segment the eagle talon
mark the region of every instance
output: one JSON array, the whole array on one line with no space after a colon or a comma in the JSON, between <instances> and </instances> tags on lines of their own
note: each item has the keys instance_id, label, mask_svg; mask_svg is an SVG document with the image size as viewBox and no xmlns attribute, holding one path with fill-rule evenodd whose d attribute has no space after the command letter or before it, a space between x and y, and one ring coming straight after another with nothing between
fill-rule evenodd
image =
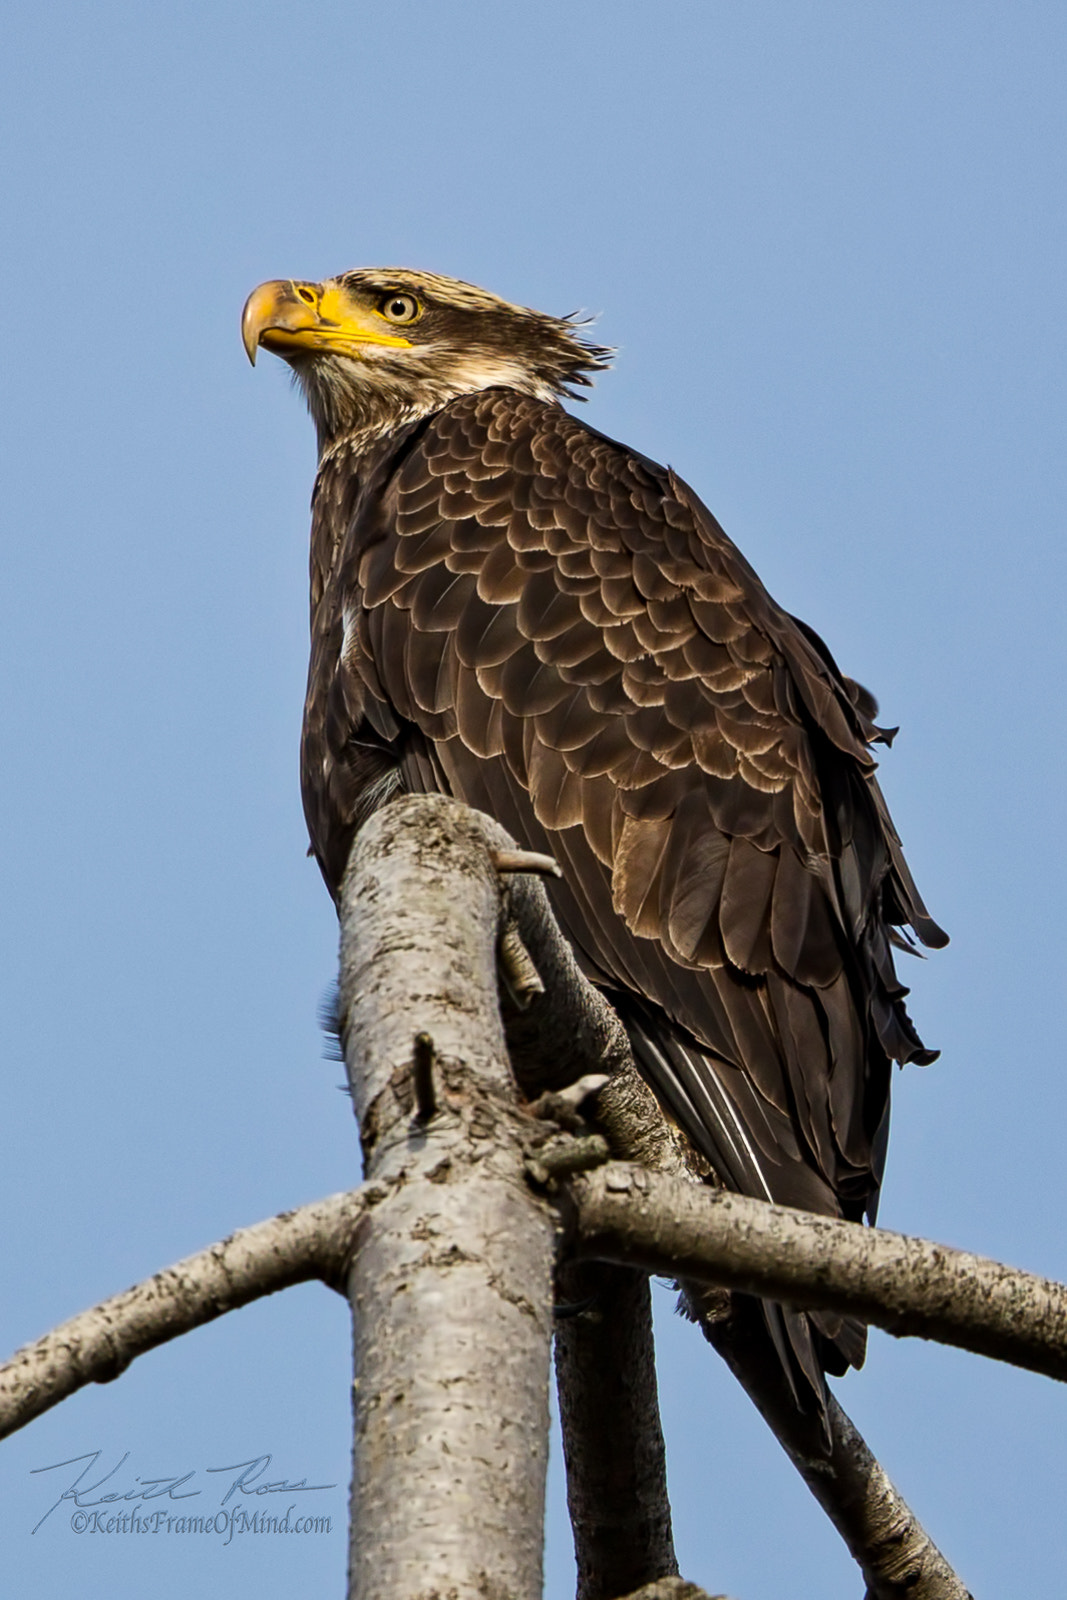
<instances>
[{"instance_id":1,"label":"eagle talon","mask_svg":"<svg viewBox=\"0 0 1067 1600\"><path fill-rule=\"evenodd\" d=\"M501 977L509 997L519 1010L526 1010L535 998L544 993L544 985L533 961L522 940L515 922L508 922L501 935L498 952Z\"/></svg>"},{"instance_id":2,"label":"eagle talon","mask_svg":"<svg viewBox=\"0 0 1067 1600\"><path fill-rule=\"evenodd\" d=\"M553 857L535 852L504 849L491 849L489 853L491 863L498 874L530 874L550 876L562 878L562 870Z\"/></svg>"},{"instance_id":3,"label":"eagle talon","mask_svg":"<svg viewBox=\"0 0 1067 1600\"><path fill-rule=\"evenodd\" d=\"M608 1074L587 1074L558 1091L545 1091L527 1106L528 1113L536 1119L555 1123L574 1133L587 1125L581 1108L598 1094L611 1079Z\"/></svg>"}]
</instances>

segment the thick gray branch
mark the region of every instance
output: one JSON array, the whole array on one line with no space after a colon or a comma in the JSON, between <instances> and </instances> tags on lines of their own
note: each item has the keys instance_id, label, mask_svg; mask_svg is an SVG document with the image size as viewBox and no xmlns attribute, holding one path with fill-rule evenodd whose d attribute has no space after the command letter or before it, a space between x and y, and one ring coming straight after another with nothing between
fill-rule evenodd
<instances>
[{"instance_id":1,"label":"thick gray branch","mask_svg":"<svg viewBox=\"0 0 1067 1600\"><path fill-rule=\"evenodd\" d=\"M612 1600L655 1580L677 1574L666 1485L666 1465L658 1401L648 1275L599 1261L569 1264L559 1275L559 1288L564 1300L556 1331L556 1360L568 1494L578 1576L577 1600Z\"/></svg>"},{"instance_id":2,"label":"thick gray branch","mask_svg":"<svg viewBox=\"0 0 1067 1600\"><path fill-rule=\"evenodd\" d=\"M1064 1381L1067 1377L1067 1287L985 1258L924 1240L776 1206L723 1191L704 1190L676 1178L611 1163L574 1181L577 1249L587 1256L643 1266L646 1270L710 1282L800 1306L851 1312L895 1335L933 1339Z\"/></svg>"},{"instance_id":3,"label":"thick gray branch","mask_svg":"<svg viewBox=\"0 0 1067 1600\"><path fill-rule=\"evenodd\" d=\"M908 1508L833 1395L827 1398L828 1452L821 1418L800 1411L767 1339L761 1315L754 1301L738 1298L726 1317L699 1318L704 1333L738 1378L858 1562L868 1585L867 1600L972 1600L967 1590ZM687 1285L689 1305L699 1312L701 1297L697 1286Z\"/></svg>"},{"instance_id":4,"label":"thick gray branch","mask_svg":"<svg viewBox=\"0 0 1067 1600\"><path fill-rule=\"evenodd\" d=\"M0 1437L8 1435L88 1383L115 1380L138 1355L268 1294L317 1277L338 1287L345 1277L355 1227L367 1204L367 1190L338 1194L242 1230L63 1323L36 1342L21 1349L0 1369Z\"/></svg>"},{"instance_id":5,"label":"thick gray branch","mask_svg":"<svg viewBox=\"0 0 1067 1600\"><path fill-rule=\"evenodd\" d=\"M349 1282L355 1342L355 1421L349 1590L352 1600L409 1600L412 1595L444 1594L458 1600L536 1600L540 1596L555 1216L525 1182L523 1155L536 1125L518 1111L497 1000L497 952L509 918L478 817L441 797L408 797L383 808L362 830L352 852L342 898L341 1002L346 1060L370 1175L387 1183L389 1197L365 1216ZM512 947L512 971L522 963Z\"/></svg>"}]
</instances>

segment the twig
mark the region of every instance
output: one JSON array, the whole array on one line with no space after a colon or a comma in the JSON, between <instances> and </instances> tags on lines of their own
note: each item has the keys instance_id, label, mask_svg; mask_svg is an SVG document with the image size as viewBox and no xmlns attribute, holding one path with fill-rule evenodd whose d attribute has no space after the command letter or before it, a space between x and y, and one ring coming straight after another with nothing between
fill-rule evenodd
<instances>
[{"instance_id":1,"label":"twig","mask_svg":"<svg viewBox=\"0 0 1067 1600\"><path fill-rule=\"evenodd\" d=\"M580 1136L566 1135L539 1147L526 1161L526 1171L535 1184L546 1185L557 1179L568 1177L603 1164L609 1160L610 1153L606 1140L597 1132Z\"/></svg>"},{"instance_id":2,"label":"twig","mask_svg":"<svg viewBox=\"0 0 1067 1600\"><path fill-rule=\"evenodd\" d=\"M417 1034L414 1041L412 1077L416 1108L416 1120L423 1124L432 1119L438 1109L433 1074L435 1051L433 1038L425 1031Z\"/></svg>"}]
</instances>

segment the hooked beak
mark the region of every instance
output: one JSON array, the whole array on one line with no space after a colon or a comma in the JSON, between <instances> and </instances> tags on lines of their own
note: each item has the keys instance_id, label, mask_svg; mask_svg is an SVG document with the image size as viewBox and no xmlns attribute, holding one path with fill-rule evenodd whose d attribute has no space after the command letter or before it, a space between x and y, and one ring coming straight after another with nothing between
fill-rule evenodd
<instances>
[{"instance_id":1,"label":"hooked beak","mask_svg":"<svg viewBox=\"0 0 1067 1600\"><path fill-rule=\"evenodd\" d=\"M361 345L374 344L409 349L412 342L376 325L380 320L372 310L353 302L340 284L330 279L321 284L291 280L272 280L257 287L248 298L242 316L242 341L253 366L260 346L284 358L319 351L359 357Z\"/></svg>"}]
</instances>

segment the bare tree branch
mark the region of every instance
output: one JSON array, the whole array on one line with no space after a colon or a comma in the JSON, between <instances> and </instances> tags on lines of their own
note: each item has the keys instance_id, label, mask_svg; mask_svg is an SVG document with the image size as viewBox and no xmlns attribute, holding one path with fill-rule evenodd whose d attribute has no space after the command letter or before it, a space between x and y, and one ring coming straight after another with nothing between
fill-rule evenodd
<instances>
[{"instance_id":1,"label":"bare tree branch","mask_svg":"<svg viewBox=\"0 0 1067 1600\"><path fill-rule=\"evenodd\" d=\"M471 1599L539 1600L541 1581L556 1214L525 1182L523 1154L546 1130L519 1112L497 1000L497 951L510 919L478 816L439 797L407 797L379 811L358 835L346 875L342 903L341 998L346 1061L370 1176L388 1181L389 1195L363 1218L348 1288L353 1311L356 1380L349 1593L353 1600L408 1600L413 1593ZM508 968L525 994L535 993L517 933L509 936Z\"/></svg>"},{"instance_id":2,"label":"bare tree branch","mask_svg":"<svg viewBox=\"0 0 1067 1600\"><path fill-rule=\"evenodd\" d=\"M333 1196L246 1228L63 1323L37 1341L19 1350L0 1370L0 1438L12 1433L85 1385L113 1381L139 1355L257 1299L301 1282L320 1278L337 1286L344 1280L357 1221L375 1194L367 1188Z\"/></svg>"},{"instance_id":3,"label":"bare tree branch","mask_svg":"<svg viewBox=\"0 0 1067 1600\"><path fill-rule=\"evenodd\" d=\"M737 1377L858 1563L868 1585L868 1600L970 1600L968 1592L876 1461L858 1431L832 1395L828 1400L829 1453L820 1417L799 1411L754 1301L717 1286L682 1280L684 1308ZM661 1119L657 1134L651 1094L632 1066L617 1073L597 1100L598 1116L616 1151L693 1186L692 1154L682 1139ZM703 1184L693 1192L707 1194Z\"/></svg>"},{"instance_id":4,"label":"bare tree branch","mask_svg":"<svg viewBox=\"0 0 1067 1600\"><path fill-rule=\"evenodd\" d=\"M831 1394L827 1401L830 1449L828 1453L820 1417L800 1411L777 1361L767 1358L767 1335L755 1302L736 1297L727 1317L700 1318L702 1330L744 1387L859 1564L868 1586L867 1600L972 1600L967 1590L902 1499L852 1423ZM699 1301L699 1291L689 1283L686 1297L692 1303Z\"/></svg>"},{"instance_id":5,"label":"bare tree branch","mask_svg":"<svg viewBox=\"0 0 1067 1600\"><path fill-rule=\"evenodd\" d=\"M568 1495L578 1573L577 1600L610 1600L659 1578L677 1575L666 1481L666 1463L658 1403L649 1284L647 1274L598 1262L567 1265L559 1275L559 1291L565 1301L556 1329L556 1360Z\"/></svg>"},{"instance_id":6,"label":"bare tree branch","mask_svg":"<svg viewBox=\"0 0 1067 1600\"><path fill-rule=\"evenodd\" d=\"M378 1183L355 1192L335 1196L245 1229L66 1323L16 1355L0 1372L0 1433L10 1433L86 1383L112 1380L139 1354L261 1296L318 1277L338 1285L351 1254L356 1226L366 1207L382 1203L389 1186ZM765 1370L751 1367L752 1337L729 1321L712 1323L708 1334L747 1389L863 1566L873 1595L962 1596L965 1592L900 1500L842 1410L831 1401L833 1449L827 1460L815 1425L800 1414L782 1383L776 1392ZM722 1209L705 1190L687 1185L687 1195ZM637 1192L646 1211L650 1199L640 1174ZM623 1191L614 1191L611 1207L628 1206ZM761 1226L771 1209L752 1202ZM671 1196L667 1222L677 1217L677 1196ZM657 1519L653 1499L646 1518L654 1530ZM625 1337L623 1325L612 1322L613 1337ZM670 1261L662 1261L661 1270L674 1271Z\"/></svg>"},{"instance_id":7,"label":"bare tree branch","mask_svg":"<svg viewBox=\"0 0 1067 1600\"><path fill-rule=\"evenodd\" d=\"M687 1154L635 1071L621 1024L602 996L584 979L553 921L541 885L518 869L546 865L504 853L504 901L488 850L514 850L498 825L443 799L422 797L390 806L390 826L374 840L345 906L358 925L345 942L348 1059L373 1184L247 1229L63 1325L0 1369L0 1430L7 1433L89 1381L109 1381L147 1349L269 1292L318 1276L338 1288L359 1244L348 1286L357 1316L359 1457L386 1462L386 1490L356 1484L357 1502L380 1536L374 1596L404 1592L401 1568L417 1545L419 1573L441 1503L483 1492L453 1459L441 1474L444 1417L471 1384L499 1400L501 1350L519 1349L511 1382L520 1426L494 1442L476 1420L473 1477L488 1464L499 1539L524 1568L507 1592L532 1596L539 1569L548 1288L552 1222L522 1180L522 1159L552 1185L579 1238L579 1252L687 1279L707 1335L724 1355L843 1534L878 1599L941 1600L966 1594L838 1407L830 1405L833 1452L816 1449L791 1401L781 1405L753 1364L728 1292L696 1287L709 1281L803 1305L848 1309L895 1332L934 1337L1061 1378L1067 1376L1067 1289L961 1252L713 1192L694 1180L613 1165L567 1183L566 1170L601 1159L595 1137L568 1151L536 1147L544 1136L513 1104L494 992L500 939L516 1003L508 1008L508 1043L525 1088L554 1090L585 1074L614 1074L599 1096L598 1115L615 1151L672 1174L686 1173ZM466 1561L460 1595L483 1595L487 1566L470 1567L482 1533L457 1519L444 1542L443 1572ZM415 1501L404 1489L399 1457L433 1438ZM407 1308L443 1293L453 1310L443 1326ZM461 1369L437 1381L442 1344ZM370 1595L358 1574L361 1534L356 1535L353 1594ZM408 1252L386 1267L387 1235ZM663 1574L648 1592L684 1592ZM375 898L392 902L386 921L376 921ZM528 955L546 992L529 980Z\"/></svg>"},{"instance_id":8,"label":"bare tree branch","mask_svg":"<svg viewBox=\"0 0 1067 1600\"><path fill-rule=\"evenodd\" d=\"M803 1307L850 1312L899 1337L922 1336L1067 1382L1067 1287L979 1256L917 1238L773 1205L720 1190L701 1189L674 1177L611 1163L573 1181L577 1249L585 1256L642 1266L649 1271L710 1282Z\"/></svg>"},{"instance_id":9,"label":"bare tree branch","mask_svg":"<svg viewBox=\"0 0 1067 1600\"><path fill-rule=\"evenodd\" d=\"M646 1274L601 1263L570 1262L557 1272L557 1290L566 1304L557 1309L556 1363L568 1496L578 1579L578 1600L602 1600L677 1574L658 1399L650 1291ZM653 1098L633 1068L622 1065L611 1078L587 1074L569 1090L540 1097L538 1113L571 1127L577 1108L595 1094L599 1124L615 1137L626 1124L645 1153L652 1154L671 1139ZM560 1152L551 1147L529 1165L530 1174L561 1175ZM600 1137L598 1153L587 1135L569 1141L586 1155L586 1166L605 1160L609 1147Z\"/></svg>"}]
</instances>

